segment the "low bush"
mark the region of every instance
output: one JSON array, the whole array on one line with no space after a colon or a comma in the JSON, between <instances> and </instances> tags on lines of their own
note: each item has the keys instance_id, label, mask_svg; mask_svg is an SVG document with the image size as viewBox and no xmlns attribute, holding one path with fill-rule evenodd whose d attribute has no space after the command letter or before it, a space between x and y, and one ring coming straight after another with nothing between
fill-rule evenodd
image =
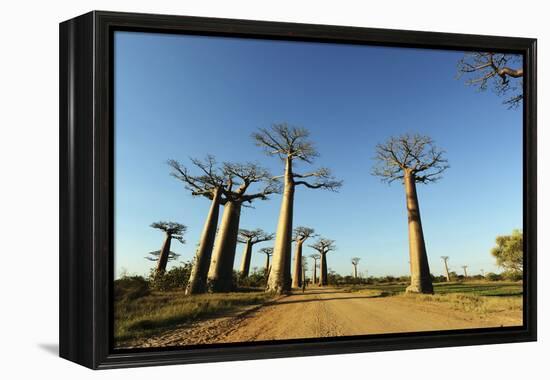
<instances>
[{"instance_id":1,"label":"low bush","mask_svg":"<svg viewBox=\"0 0 550 380\"><path fill-rule=\"evenodd\" d=\"M134 300L147 295L150 293L150 288L149 283L146 279L141 276L124 276L114 281L114 294L115 300L119 301L123 300L128 301Z\"/></svg>"},{"instance_id":2,"label":"low bush","mask_svg":"<svg viewBox=\"0 0 550 380\"><path fill-rule=\"evenodd\" d=\"M192 267L192 264L189 262L185 262L182 266L174 267L167 271L161 275L157 275L154 270L152 270L149 277L149 281L152 289L157 290L164 291L181 289L185 289L189 280Z\"/></svg>"}]
</instances>

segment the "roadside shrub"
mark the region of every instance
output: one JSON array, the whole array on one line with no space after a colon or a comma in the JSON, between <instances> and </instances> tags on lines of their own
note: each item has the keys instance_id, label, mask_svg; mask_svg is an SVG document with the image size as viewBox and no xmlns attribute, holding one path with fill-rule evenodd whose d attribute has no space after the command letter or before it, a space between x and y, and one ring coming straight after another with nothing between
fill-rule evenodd
<instances>
[{"instance_id":1,"label":"roadside shrub","mask_svg":"<svg viewBox=\"0 0 550 380\"><path fill-rule=\"evenodd\" d=\"M492 273L494 272L490 272L485 275L485 278L490 281L498 281L502 280L502 276L500 274Z\"/></svg>"},{"instance_id":2,"label":"roadside shrub","mask_svg":"<svg viewBox=\"0 0 550 380\"><path fill-rule=\"evenodd\" d=\"M234 283L237 288L262 288L262 289L266 287L267 280L265 270L263 269L258 270L257 268L253 268L252 272L246 277L242 277L239 272L235 271L233 277Z\"/></svg>"},{"instance_id":3,"label":"roadside shrub","mask_svg":"<svg viewBox=\"0 0 550 380\"><path fill-rule=\"evenodd\" d=\"M433 274L431 275L432 281L432 282L436 283L447 282L447 278L444 276L443 275L435 276Z\"/></svg>"},{"instance_id":4,"label":"roadside shrub","mask_svg":"<svg viewBox=\"0 0 550 380\"><path fill-rule=\"evenodd\" d=\"M153 268L149 277L150 282L153 289L163 291L179 289L184 289L187 285L190 275L192 267L191 262L184 262L182 266L174 267L167 271L161 275L157 275Z\"/></svg>"},{"instance_id":5,"label":"roadside shrub","mask_svg":"<svg viewBox=\"0 0 550 380\"><path fill-rule=\"evenodd\" d=\"M523 279L523 273L518 271L507 271L503 273L502 272L502 277L507 280L512 281L519 281Z\"/></svg>"},{"instance_id":6,"label":"roadside shrub","mask_svg":"<svg viewBox=\"0 0 550 380\"><path fill-rule=\"evenodd\" d=\"M115 300L120 301L130 301L148 295L150 292L149 282L141 276L124 276L114 281L114 294Z\"/></svg>"}]
</instances>

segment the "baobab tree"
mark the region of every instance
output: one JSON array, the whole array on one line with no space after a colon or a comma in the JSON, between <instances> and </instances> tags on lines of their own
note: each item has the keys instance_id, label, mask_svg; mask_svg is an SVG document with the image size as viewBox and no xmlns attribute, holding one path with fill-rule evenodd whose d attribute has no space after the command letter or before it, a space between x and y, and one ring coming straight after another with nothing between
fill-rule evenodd
<instances>
[{"instance_id":1,"label":"baobab tree","mask_svg":"<svg viewBox=\"0 0 550 380\"><path fill-rule=\"evenodd\" d=\"M228 177L228 185L223 191L226 198L222 218L213 251L208 276L208 287L213 292L226 292L231 290L233 286L232 281L233 268L238 235L241 210L243 204L247 205L257 199L267 200L269 195L280 191L278 181L265 169L253 163L241 164L224 163L223 173ZM258 186L257 192L246 194L254 183Z\"/></svg>"},{"instance_id":2,"label":"baobab tree","mask_svg":"<svg viewBox=\"0 0 550 380\"><path fill-rule=\"evenodd\" d=\"M320 258L320 269L319 286L324 286L328 285L328 278L327 261L326 257L327 253L336 249L333 242L335 241L323 238L319 238L315 243L308 246L314 249L319 252Z\"/></svg>"},{"instance_id":3,"label":"baobab tree","mask_svg":"<svg viewBox=\"0 0 550 380\"><path fill-rule=\"evenodd\" d=\"M449 257L447 256L441 256L444 262L445 274L447 282L449 282L451 281L449 272L448 263Z\"/></svg>"},{"instance_id":4,"label":"baobab tree","mask_svg":"<svg viewBox=\"0 0 550 380\"><path fill-rule=\"evenodd\" d=\"M252 249L255 244L267 241L272 240L275 234L270 234L265 232L261 229L252 230L240 229L239 231L238 242L244 244L245 244L241 265L240 272L240 277L247 277L249 273L250 264L252 253Z\"/></svg>"},{"instance_id":5,"label":"baobab tree","mask_svg":"<svg viewBox=\"0 0 550 380\"><path fill-rule=\"evenodd\" d=\"M155 275L160 275L164 274L168 262L170 258L170 252L171 240L174 239L178 241L182 244L185 244L185 240L183 238L183 234L186 232L187 228L185 225L179 223L173 222L160 221L151 224L150 227L161 230L165 233L165 238L161 248L158 254L157 269L156 267Z\"/></svg>"},{"instance_id":6,"label":"baobab tree","mask_svg":"<svg viewBox=\"0 0 550 380\"><path fill-rule=\"evenodd\" d=\"M317 284L317 276L318 260L322 257L318 254L311 254L309 257L313 259L314 262L312 272L312 283L313 285Z\"/></svg>"},{"instance_id":7,"label":"baobab tree","mask_svg":"<svg viewBox=\"0 0 550 380\"><path fill-rule=\"evenodd\" d=\"M464 276L466 280L468 277L467 268L469 267L466 265L462 265L464 266L461 266L464 272Z\"/></svg>"},{"instance_id":8,"label":"baobab tree","mask_svg":"<svg viewBox=\"0 0 550 380\"><path fill-rule=\"evenodd\" d=\"M259 251L264 254L266 255L265 271L266 283L266 287L267 285L267 280L269 275L270 269L270 257L272 256L273 252L273 248L271 247L264 247L259 250Z\"/></svg>"},{"instance_id":9,"label":"baobab tree","mask_svg":"<svg viewBox=\"0 0 550 380\"><path fill-rule=\"evenodd\" d=\"M193 196L197 196L204 197L211 200L211 204L204 225L194 260L194 262L186 290L186 294L195 294L207 292L207 276L209 269L218 223L220 205L224 205L227 201L227 197L224 191L226 190L230 183L229 178L217 164L214 156L208 155L205 160L191 159L192 164L198 169L199 175L192 175L186 166L175 160L170 160L166 163L172 168L171 176L183 182L186 189L190 191Z\"/></svg>"},{"instance_id":10,"label":"baobab tree","mask_svg":"<svg viewBox=\"0 0 550 380\"><path fill-rule=\"evenodd\" d=\"M373 174L381 177L383 181L390 183L399 179L404 183L406 196L406 203L408 214L409 247L411 278L411 284L405 291L416 293L433 293L433 289L421 221L420 211L416 188L416 183L425 184L435 182L441 178L441 174L448 168L447 161L444 157L444 151L437 148L431 138L426 136L406 134L398 137L392 137L385 143L376 145L376 157L377 163L373 169Z\"/></svg>"},{"instance_id":11,"label":"baobab tree","mask_svg":"<svg viewBox=\"0 0 550 380\"><path fill-rule=\"evenodd\" d=\"M309 238L315 236L314 229L306 227L301 226L294 229L293 241L296 241L294 268L292 280L292 287L298 288L302 287L302 270L303 272L302 263L302 248L305 241Z\"/></svg>"},{"instance_id":12,"label":"baobab tree","mask_svg":"<svg viewBox=\"0 0 550 380\"><path fill-rule=\"evenodd\" d=\"M360 260L360 258L359 257L355 257L351 259L351 262L353 266L354 270L354 278L357 278L358 276L357 267Z\"/></svg>"},{"instance_id":13,"label":"baobab tree","mask_svg":"<svg viewBox=\"0 0 550 380\"><path fill-rule=\"evenodd\" d=\"M318 153L309 138L309 130L282 123L273 125L270 129L262 129L252 135L257 145L263 147L268 155L277 156L285 163L284 180L284 187L276 234L274 249L272 269L269 277L267 290L278 293L286 293L291 289L290 270L293 211L295 188L301 185L311 189L325 189L336 191L343 183L334 179L327 168L321 168L308 173L300 174L294 172L293 167L295 161L302 161L310 164Z\"/></svg>"},{"instance_id":14,"label":"baobab tree","mask_svg":"<svg viewBox=\"0 0 550 380\"><path fill-rule=\"evenodd\" d=\"M157 262L158 263L161 252L160 250L156 250L158 251L154 251L147 253L151 256L147 256L144 258L150 261ZM175 260L179 258L181 256L173 251L169 251L168 255L168 259L167 262L170 262Z\"/></svg>"},{"instance_id":15,"label":"baobab tree","mask_svg":"<svg viewBox=\"0 0 550 380\"><path fill-rule=\"evenodd\" d=\"M300 273L302 285L300 286L304 286L307 285L306 282L306 273L308 269L308 264L306 260L303 260L302 263L301 273Z\"/></svg>"},{"instance_id":16,"label":"baobab tree","mask_svg":"<svg viewBox=\"0 0 550 380\"><path fill-rule=\"evenodd\" d=\"M522 103L523 97L523 74L522 59L521 55L515 54L487 52L467 52L458 64L458 77L466 76L466 84L477 87L479 90L484 91L491 86L498 96L508 96L503 102L511 108L516 108Z\"/></svg>"}]
</instances>

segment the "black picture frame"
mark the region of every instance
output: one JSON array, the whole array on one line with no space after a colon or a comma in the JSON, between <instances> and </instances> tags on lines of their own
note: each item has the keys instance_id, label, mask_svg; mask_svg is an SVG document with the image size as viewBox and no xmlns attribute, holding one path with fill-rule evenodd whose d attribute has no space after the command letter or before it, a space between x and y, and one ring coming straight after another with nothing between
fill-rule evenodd
<instances>
[{"instance_id":1,"label":"black picture frame","mask_svg":"<svg viewBox=\"0 0 550 380\"><path fill-rule=\"evenodd\" d=\"M535 341L537 328L536 245L537 224L536 139L536 39L394 30L242 20L93 11L60 24L60 296L60 356L93 369L285 357L470 345ZM124 30L302 41L309 41L439 49L497 51L518 53L524 56L523 152L524 304L523 326L453 331L364 336L300 341L282 341L265 344L261 343L145 350L114 350L112 341L113 219L113 67L112 63L113 51L112 37L115 30Z\"/></svg>"}]
</instances>

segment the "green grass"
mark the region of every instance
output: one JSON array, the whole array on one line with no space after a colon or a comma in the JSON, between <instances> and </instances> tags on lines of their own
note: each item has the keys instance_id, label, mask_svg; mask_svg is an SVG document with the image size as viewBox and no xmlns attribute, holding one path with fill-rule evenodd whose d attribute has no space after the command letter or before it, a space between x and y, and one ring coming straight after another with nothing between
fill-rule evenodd
<instances>
[{"instance_id":1,"label":"green grass","mask_svg":"<svg viewBox=\"0 0 550 380\"><path fill-rule=\"evenodd\" d=\"M115 301L115 316L114 325L115 341L117 346L124 346L137 339L141 340L175 328L179 325L202 318L210 317L233 311L242 306L262 304L273 296L262 292L210 294L186 296L183 291L165 291L163 292L154 292L136 299L119 299Z\"/></svg>"},{"instance_id":2,"label":"green grass","mask_svg":"<svg viewBox=\"0 0 550 380\"><path fill-rule=\"evenodd\" d=\"M493 282L475 281L467 282L434 283L434 294L441 294L464 293L481 296L508 297L520 297L523 293L522 282ZM389 293L391 295L395 295L400 293L404 293L408 284L404 283L393 283L391 284L377 284L352 287L352 291L362 289L378 290Z\"/></svg>"},{"instance_id":3,"label":"green grass","mask_svg":"<svg viewBox=\"0 0 550 380\"><path fill-rule=\"evenodd\" d=\"M465 281L467 282L434 283L434 295L414 294L405 294L405 289L408 284L402 283L368 285L357 287L352 287L350 291L378 291L380 296L398 296L419 302L445 303L453 309L470 313L475 313L481 315L509 311L521 311L523 303L523 287L521 282L513 282Z\"/></svg>"},{"instance_id":4,"label":"green grass","mask_svg":"<svg viewBox=\"0 0 550 380\"><path fill-rule=\"evenodd\" d=\"M523 303L522 297L513 296L495 297L480 295L473 293L456 293L450 293L429 295L419 294L407 294L401 296L413 299L420 302L445 303L455 310L470 313L475 313L481 315L486 315L494 313L513 311L521 311Z\"/></svg>"}]
</instances>

